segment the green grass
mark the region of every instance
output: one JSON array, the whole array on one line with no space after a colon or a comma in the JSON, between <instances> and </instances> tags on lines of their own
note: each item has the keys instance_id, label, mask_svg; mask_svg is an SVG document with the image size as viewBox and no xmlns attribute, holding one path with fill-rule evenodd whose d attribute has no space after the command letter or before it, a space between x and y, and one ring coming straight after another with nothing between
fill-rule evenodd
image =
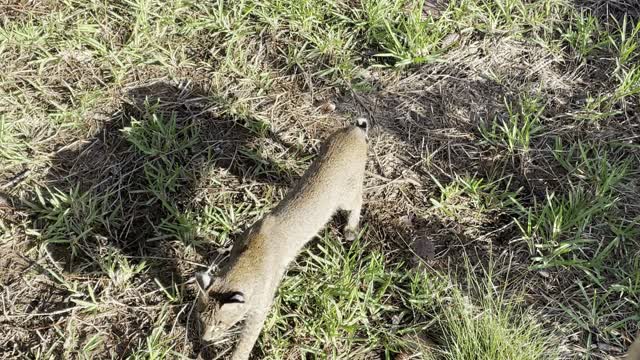
<instances>
[{"instance_id":1,"label":"green grass","mask_svg":"<svg viewBox=\"0 0 640 360\"><path fill-rule=\"evenodd\" d=\"M404 263L387 265L388 260L380 250L367 250L367 245L358 240L347 246L330 237L325 237L321 243L307 252L305 260L294 267L285 281L276 302L276 309L267 323L267 334L263 338L263 352L273 358L279 358L295 349L299 356L342 358L363 357L380 348L385 349L385 358L401 353L420 358L468 359L512 359L516 353L522 359L545 359L558 355L558 349L552 347L552 337L534 320L535 316L518 304L517 297L505 295L505 289L493 284L490 274L484 273L478 278L469 269L464 292L449 280L447 276L422 270L407 270ZM439 334L443 344L437 345L420 339L420 334Z\"/></svg>"},{"instance_id":2,"label":"green grass","mask_svg":"<svg viewBox=\"0 0 640 360\"><path fill-rule=\"evenodd\" d=\"M638 258L640 227L638 112L640 105L640 9L630 0L617 0L615 10L603 12L605 1L535 0L454 0L436 3L425 0L277 0L198 3L194 1L127 0L106 2L66 0L59 2L15 2L0 6L0 266L7 269L0 278L3 323L0 328L3 358L114 358L150 359L195 358L200 348L190 309L195 292L189 281L193 273L219 261L244 230L274 206L311 162L323 137L359 115L373 116L363 230L358 241L345 244L335 221L300 257L285 278L255 354L273 358L367 358L372 356L447 359L603 359L620 357L635 336L640 320L640 268ZM420 242L434 246L435 259L421 259ZM337 105L336 110L324 111L326 102Z\"/></svg>"},{"instance_id":3,"label":"green grass","mask_svg":"<svg viewBox=\"0 0 640 360\"><path fill-rule=\"evenodd\" d=\"M407 276L398 268L387 268L382 253L376 251L364 256L365 248L358 240L346 248L335 240L328 239L318 246L317 251L309 252L307 258L283 284L277 303L278 310L268 322L273 344L277 344L274 350L266 346L265 354L277 353L283 355L293 348L298 348L301 356L311 355L335 358L354 356L363 356L383 346L391 351L397 350L400 346L403 334L410 334L425 328L426 324L407 324L403 326L392 324L392 317L404 318L407 311L396 303L402 290L402 282L407 287ZM429 288L419 288L418 291L425 291L424 298L438 298L438 289L431 292ZM326 278L326 282L314 281L320 277ZM421 294L415 294L414 300Z\"/></svg>"},{"instance_id":4,"label":"green grass","mask_svg":"<svg viewBox=\"0 0 640 360\"><path fill-rule=\"evenodd\" d=\"M467 282L471 294L475 295L475 300L459 293L455 294L451 303L443 310L444 316L440 321L445 332L444 336L449 350L444 359L468 359L472 358L483 359L541 359L558 358L563 349L554 346L556 339L544 330L539 321L540 314L536 314L526 310L519 303L523 301L520 296L504 294L507 289L492 282L491 275L486 273L479 279L470 273Z\"/></svg>"},{"instance_id":5,"label":"green grass","mask_svg":"<svg viewBox=\"0 0 640 360\"><path fill-rule=\"evenodd\" d=\"M530 149L532 138L542 129L540 115L544 110L544 106L541 106L536 99L524 98L519 100L517 105L506 103L507 114L505 120L494 119L490 126L482 126L481 131L483 138L490 144L503 149L511 156L517 155L522 158L527 158Z\"/></svg>"}]
</instances>

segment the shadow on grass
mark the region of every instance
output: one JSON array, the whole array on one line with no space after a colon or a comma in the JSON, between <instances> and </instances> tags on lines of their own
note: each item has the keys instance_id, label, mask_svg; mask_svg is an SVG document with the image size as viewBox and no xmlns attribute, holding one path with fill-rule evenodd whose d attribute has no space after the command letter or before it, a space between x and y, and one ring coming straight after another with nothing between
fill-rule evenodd
<instances>
[{"instance_id":1,"label":"shadow on grass","mask_svg":"<svg viewBox=\"0 0 640 360\"><path fill-rule=\"evenodd\" d=\"M400 251L405 259L416 260L416 256L428 254L428 263L438 270L447 271L451 268L450 259L461 259L464 254L474 264L487 265L490 258L504 249L515 236L516 229L511 226L512 218L496 211L467 208L466 203L452 204L455 216L436 211L432 199L439 200L443 191L438 184L446 186L457 181L456 176L466 176L482 180L485 184L499 181L503 192L524 188L526 192L534 192L536 187L527 180L522 157L496 156L496 149L483 145L478 126L506 113L504 98L516 101L514 93L489 80L474 80L435 74L429 76L409 78L382 91L360 94L343 98L343 111L354 113L370 113L376 125L372 138L370 171L376 174L369 179L364 222L377 225L373 231L381 241L395 243L390 247Z\"/></svg>"},{"instance_id":2,"label":"shadow on grass","mask_svg":"<svg viewBox=\"0 0 640 360\"><path fill-rule=\"evenodd\" d=\"M52 158L47 185L51 192L33 200L32 214L45 246L51 266L71 278L81 277L94 288L94 296L103 315L101 321L87 321L82 313L71 316L65 312L14 327L37 327L53 331L57 323L77 327L78 344L86 342L95 328L100 328L104 336L104 352L124 357L134 353L163 326L160 318L176 319L170 334L184 336L184 342L170 348L186 356L196 356L202 347L191 311L191 304L195 296L194 288L187 285L187 280L193 273L221 260L240 230L252 224L269 206L275 190L287 188L298 178L311 156L300 146L288 142L269 130L269 125L255 119L228 115L224 99L212 98L205 89L160 81L128 89L118 110L105 116L105 126L91 138L74 142L59 149ZM54 305L48 291L62 291L45 269L40 269L43 281L29 300L50 305L46 311L52 312L77 307L70 299L75 296L87 301L85 292L64 291ZM365 210L362 222L370 225L370 233L382 243L390 233L409 238L414 231L400 224L384 222L375 211ZM19 345L25 351L38 345L39 334L32 332ZM145 263L145 272L136 277L135 267ZM418 256L431 257L429 249L418 249ZM202 220L204 209L212 210L207 221ZM117 306L104 305L105 301L121 304ZM159 309L169 303L168 311Z\"/></svg>"},{"instance_id":3,"label":"shadow on grass","mask_svg":"<svg viewBox=\"0 0 640 360\"><path fill-rule=\"evenodd\" d=\"M161 81L129 89L119 110L108 116L105 126L90 139L74 142L58 150L52 160L47 186L51 191L34 200L33 214L51 261L61 273L90 278L95 274L108 274L113 283L98 285L95 296L102 298L124 273L135 275L135 266L142 264L146 267L145 280L134 277L123 280L123 286L133 286L142 302L117 298L124 305L104 312L109 321L100 322L100 327L108 325L106 345L114 346L109 352L124 356L132 353L139 342L152 335L158 315L157 310L142 310L169 302L177 306L168 312L177 317L194 346L183 350L196 355L199 345L197 333L189 319L189 302L196 296L185 280L199 267L219 259L240 226L251 223L261 210L255 205L254 213L244 214L240 222L224 206L227 202L250 196L259 198L273 186L285 186L294 181L285 167L264 155L265 146L285 148L298 154L303 152L270 132L267 125L253 119L239 119L226 115L223 100L209 97L204 89ZM219 211L214 214L230 221L212 231L203 231L195 210L207 204ZM53 305L47 289L56 289L44 286L29 299L47 305L51 311L72 307L69 296L75 296L71 290ZM60 314L29 325L51 329L54 323L62 320L67 314ZM38 343L36 331L19 345L26 350Z\"/></svg>"},{"instance_id":4,"label":"shadow on grass","mask_svg":"<svg viewBox=\"0 0 640 360\"><path fill-rule=\"evenodd\" d=\"M622 20L626 17L634 23L640 19L640 4L635 0L618 0L614 1L608 0L574 0L575 8L589 11L602 20L606 25L616 26L615 21L617 21L622 25Z\"/></svg>"}]
</instances>

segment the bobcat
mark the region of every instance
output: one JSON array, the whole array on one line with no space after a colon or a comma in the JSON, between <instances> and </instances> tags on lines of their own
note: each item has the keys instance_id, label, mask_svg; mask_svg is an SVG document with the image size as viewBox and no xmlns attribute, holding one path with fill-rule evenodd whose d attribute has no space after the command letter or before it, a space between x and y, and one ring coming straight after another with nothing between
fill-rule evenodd
<instances>
[{"instance_id":1,"label":"bobcat","mask_svg":"<svg viewBox=\"0 0 640 360\"><path fill-rule=\"evenodd\" d=\"M628 350L628 352L625 358L627 360L640 360L640 334L638 334L638 336L632 344Z\"/></svg>"},{"instance_id":2,"label":"bobcat","mask_svg":"<svg viewBox=\"0 0 640 360\"><path fill-rule=\"evenodd\" d=\"M314 237L338 210L349 211L344 233L347 240L354 240L357 234L362 202L363 183L367 156L367 141L368 121L359 117L354 125L338 130L327 139L318 156L297 184L271 212L247 230L242 240L233 245L229 261L217 276L213 277L208 273L196 273L196 279L199 289L198 309L200 322L204 331L202 338L205 342L216 340L238 322L245 321L240 337L232 356L233 360L248 359L262 328L277 289L288 266L295 258L308 241Z\"/></svg>"}]
</instances>

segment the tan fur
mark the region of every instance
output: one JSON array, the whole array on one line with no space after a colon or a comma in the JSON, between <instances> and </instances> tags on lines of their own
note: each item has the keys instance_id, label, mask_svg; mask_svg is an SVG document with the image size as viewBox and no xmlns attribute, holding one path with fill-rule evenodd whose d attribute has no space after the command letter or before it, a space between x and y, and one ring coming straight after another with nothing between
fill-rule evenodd
<instances>
[{"instance_id":1,"label":"tan fur","mask_svg":"<svg viewBox=\"0 0 640 360\"><path fill-rule=\"evenodd\" d=\"M238 322L244 319L245 323L231 359L238 360L248 359L262 328L278 286L288 266L295 258L308 241L316 235L339 209L349 212L345 232L346 239L355 239L361 210L363 183L367 153L366 120L358 119L357 125L338 130L326 141L318 156L298 183L272 211L248 230L241 241L234 245L229 262L217 277L213 278L205 273L198 273L196 278L200 288L200 319L204 329L203 340L210 341L219 338Z\"/></svg>"},{"instance_id":2,"label":"tan fur","mask_svg":"<svg viewBox=\"0 0 640 360\"><path fill-rule=\"evenodd\" d=\"M640 334L638 334L638 336L635 341L631 345L625 358L627 360L640 360Z\"/></svg>"}]
</instances>

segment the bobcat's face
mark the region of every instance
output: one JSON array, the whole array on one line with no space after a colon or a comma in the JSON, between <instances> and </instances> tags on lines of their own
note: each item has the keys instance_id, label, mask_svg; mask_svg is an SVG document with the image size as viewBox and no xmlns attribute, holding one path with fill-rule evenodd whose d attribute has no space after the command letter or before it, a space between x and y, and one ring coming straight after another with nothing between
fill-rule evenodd
<instances>
[{"instance_id":1,"label":"bobcat's face","mask_svg":"<svg viewBox=\"0 0 640 360\"><path fill-rule=\"evenodd\" d=\"M198 273L196 278L199 289L198 304L197 308L198 314L198 319L202 330L202 339L205 341L214 341L224 336L234 325L243 320L246 314L247 310L243 293L238 291L229 291L223 288L222 283L218 278L212 278L208 273Z\"/></svg>"}]
</instances>

